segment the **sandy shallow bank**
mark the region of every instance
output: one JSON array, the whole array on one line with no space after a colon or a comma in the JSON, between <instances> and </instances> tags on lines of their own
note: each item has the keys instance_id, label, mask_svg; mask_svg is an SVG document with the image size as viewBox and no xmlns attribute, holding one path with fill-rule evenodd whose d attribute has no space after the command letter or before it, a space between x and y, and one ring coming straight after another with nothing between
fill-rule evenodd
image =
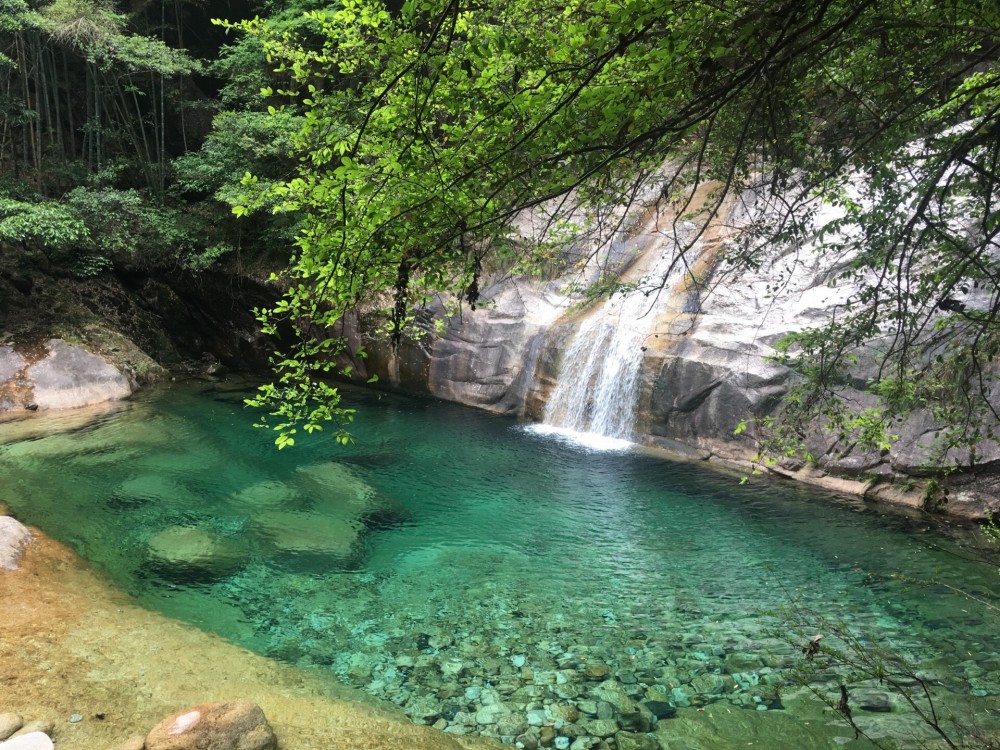
<instances>
[{"instance_id":1,"label":"sandy shallow bank","mask_svg":"<svg viewBox=\"0 0 1000 750\"><path fill-rule=\"evenodd\" d=\"M36 531L18 570L0 572L0 710L56 722L55 738L60 750L106 750L136 734L145 734L164 717L189 706L212 700L248 700L260 704L276 733L282 750L449 750L501 748L497 743L481 738L452 737L428 728L410 724L404 716L370 704L365 695L333 684L321 676L287 667L230 644L217 637L135 606L126 596L113 590L71 550ZM72 713L83 715L83 721L69 723Z\"/></svg>"}]
</instances>

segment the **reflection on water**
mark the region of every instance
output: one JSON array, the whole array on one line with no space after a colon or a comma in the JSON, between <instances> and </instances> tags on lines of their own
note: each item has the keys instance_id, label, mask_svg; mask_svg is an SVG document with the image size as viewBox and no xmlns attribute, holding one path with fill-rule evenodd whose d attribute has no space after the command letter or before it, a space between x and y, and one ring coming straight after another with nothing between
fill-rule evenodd
<instances>
[{"instance_id":1,"label":"reflection on water","mask_svg":"<svg viewBox=\"0 0 1000 750\"><path fill-rule=\"evenodd\" d=\"M962 533L946 533L927 522L785 484L759 483L743 488L733 478L616 445L601 451L499 418L452 405L348 391L362 413L352 447L314 438L280 454L240 404L241 392L180 388L149 395L90 424L48 436L0 424L0 494L24 520L71 544L121 587L149 605L284 661L329 667L343 680L401 705L412 718L458 733L487 733L512 742L543 720L581 747L599 747L600 730L651 731L672 709L718 702L750 710L779 709L789 668L801 662L799 632L839 625L920 665L948 697L992 701L1000 692L1000 639L995 612L956 593L955 588L995 602L999 577L994 566L980 563Z\"/></svg>"}]
</instances>

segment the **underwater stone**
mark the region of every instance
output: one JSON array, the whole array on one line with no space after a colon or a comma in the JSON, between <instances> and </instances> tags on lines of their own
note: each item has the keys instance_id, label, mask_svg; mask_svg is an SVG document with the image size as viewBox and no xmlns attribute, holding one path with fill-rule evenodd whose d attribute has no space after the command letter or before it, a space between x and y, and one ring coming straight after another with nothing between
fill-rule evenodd
<instances>
[{"instance_id":1,"label":"underwater stone","mask_svg":"<svg viewBox=\"0 0 1000 750\"><path fill-rule=\"evenodd\" d=\"M545 747L551 747L556 737L556 730L550 726L546 726L539 729L539 744Z\"/></svg>"},{"instance_id":2,"label":"underwater stone","mask_svg":"<svg viewBox=\"0 0 1000 750\"><path fill-rule=\"evenodd\" d=\"M568 722L573 723L578 721L580 717L580 713L577 707L571 704L558 704L550 707L550 712L553 718L562 720Z\"/></svg>"},{"instance_id":3,"label":"underwater stone","mask_svg":"<svg viewBox=\"0 0 1000 750\"><path fill-rule=\"evenodd\" d=\"M154 534L147 543L150 560L156 564L175 570L195 569L217 575L228 575L240 568L244 561L243 551L233 542L222 539L208 529L184 526L174 526Z\"/></svg>"},{"instance_id":4,"label":"underwater stone","mask_svg":"<svg viewBox=\"0 0 1000 750\"><path fill-rule=\"evenodd\" d=\"M596 703L596 710L595 714L598 719L612 719L616 716L617 712L615 708L611 703L602 700Z\"/></svg>"},{"instance_id":5,"label":"underwater stone","mask_svg":"<svg viewBox=\"0 0 1000 750\"><path fill-rule=\"evenodd\" d=\"M405 711L410 716L425 723L429 723L441 715L441 708L433 697L428 695L413 696L406 705Z\"/></svg>"},{"instance_id":6,"label":"underwater stone","mask_svg":"<svg viewBox=\"0 0 1000 750\"><path fill-rule=\"evenodd\" d=\"M492 725L497 724L500 719L510 712L504 704L492 704L482 707L475 715L476 723L480 725Z\"/></svg>"},{"instance_id":7,"label":"underwater stone","mask_svg":"<svg viewBox=\"0 0 1000 750\"><path fill-rule=\"evenodd\" d=\"M612 705L618 712L631 712L636 710L636 706L635 702L627 693L621 684L613 680L606 680L591 691L593 696ZM600 716L600 706L598 715Z\"/></svg>"},{"instance_id":8,"label":"underwater stone","mask_svg":"<svg viewBox=\"0 0 1000 750\"><path fill-rule=\"evenodd\" d=\"M290 552L311 553L326 553L342 556L348 556L360 535L362 525L359 518L332 517L327 514L275 510L263 513L254 518L254 522L261 532L276 548Z\"/></svg>"},{"instance_id":9,"label":"underwater stone","mask_svg":"<svg viewBox=\"0 0 1000 750\"><path fill-rule=\"evenodd\" d=\"M618 722L612 719L597 719L584 722L584 728L589 734L598 737L610 737L616 734L620 729Z\"/></svg>"},{"instance_id":10,"label":"underwater stone","mask_svg":"<svg viewBox=\"0 0 1000 750\"><path fill-rule=\"evenodd\" d=\"M649 710L643 706L639 710L632 712L623 712L619 718L619 722L623 728L634 732L643 733L650 731L655 723L655 718Z\"/></svg>"},{"instance_id":11,"label":"underwater stone","mask_svg":"<svg viewBox=\"0 0 1000 750\"><path fill-rule=\"evenodd\" d=\"M295 489L282 482L273 480L266 480L245 488L234 496L234 502L241 508L247 507L261 509L271 509L280 507L296 500L298 494Z\"/></svg>"},{"instance_id":12,"label":"underwater stone","mask_svg":"<svg viewBox=\"0 0 1000 750\"><path fill-rule=\"evenodd\" d=\"M733 673L752 672L758 670L761 666L761 659L757 654L749 653L731 653L726 657L725 662L726 668L728 672Z\"/></svg>"},{"instance_id":13,"label":"underwater stone","mask_svg":"<svg viewBox=\"0 0 1000 750\"><path fill-rule=\"evenodd\" d=\"M610 673L610 668L604 664L590 664L585 668L584 673L588 679L595 680L604 680Z\"/></svg>"},{"instance_id":14,"label":"underwater stone","mask_svg":"<svg viewBox=\"0 0 1000 750\"><path fill-rule=\"evenodd\" d=\"M643 704L658 720L672 717L676 714L677 708L670 703L663 701L652 701L647 701Z\"/></svg>"},{"instance_id":15,"label":"underwater stone","mask_svg":"<svg viewBox=\"0 0 1000 750\"><path fill-rule=\"evenodd\" d=\"M523 748L521 750L538 750L540 737L537 729L532 728L519 736L515 737L514 742L515 747Z\"/></svg>"},{"instance_id":16,"label":"underwater stone","mask_svg":"<svg viewBox=\"0 0 1000 750\"><path fill-rule=\"evenodd\" d=\"M447 678L453 678L461 675L465 668L464 663L459 659L447 659L440 664L440 669L443 676Z\"/></svg>"},{"instance_id":17,"label":"underwater stone","mask_svg":"<svg viewBox=\"0 0 1000 750\"><path fill-rule=\"evenodd\" d=\"M719 675L709 673L705 673L693 678L691 685L694 690L699 693L711 695L721 694L723 692L725 685L723 678Z\"/></svg>"},{"instance_id":18,"label":"underwater stone","mask_svg":"<svg viewBox=\"0 0 1000 750\"><path fill-rule=\"evenodd\" d=\"M654 736L646 734L640 734L625 732L620 732L615 736L616 750L660 750L660 743Z\"/></svg>"},{"instance_id":19,"label":"underwater stone","mask_svg":"<svg viewBox=\"0 0 1000 750\"><path fill-rule=\"evenodd\" d=\"M862 710L873 712L892 712L892 701L889 695L884 693L871 692L854 695L855 700Z\"/></svg>"},{"instance_id":20,"label":"underwater stone","mask_svg":"<svg viewBox=\"0 0 1000 750\"><path fill-rule=\"evenodd\" d=\"M551 721L548 712L544 710L532 710L527 712L527 721L530 726L536 727L540 727Z\"/></svg>"},{"instance_id":21,"label":"underwater stone","mask_svg":"<svg viewBox=\"0 0 1000 750\"><path fill-rule=\"evenodd\" d=\"M671 702L680 707L687 707L691 705L690 698L686 692L681 687L676 687L671 690Z\"/></svg>"}]
</instances>

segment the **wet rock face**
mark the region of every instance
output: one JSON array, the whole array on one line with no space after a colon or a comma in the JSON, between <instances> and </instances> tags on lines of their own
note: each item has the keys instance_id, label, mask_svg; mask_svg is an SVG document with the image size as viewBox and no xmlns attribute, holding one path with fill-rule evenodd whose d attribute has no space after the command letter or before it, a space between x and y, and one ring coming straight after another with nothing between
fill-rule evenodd
<instances>
[{"instance_id":1,"label":"wet rock face","mask_svg":"<svg viewBox=\"0 0 1000 750\"><path fill-rule=\"evenodd\" d=\"M276 737L259 706L248 702L214 702L199 705L166 718L150 732L145 741L146 750L276 750Z\"/></svg>"},{"instance_id":2,"label":"wet rock face","mask_svg":"<svg viewBox=\"0 0 1000 750\"><path fill-rule=\"evenodd\" d=\"M0 412L10 411L69 408L128 398L136 387L132 378L110 363L83 348L58 339L50 339L36 356L26 357L8 346L0 347Z\"/></svg>"},{"instance_id":3,"label":"wet rock face","mask_svg":"<svg viewBox=\"0 0 1000 750\"><path fill-rule=\"evenodd\" d=\"M555 285L515 280L488 286L484 291L481 304L474 311L466 307L459 316L450 319L440 336L430 331L418 342L404 342L395 354L388 352L385 342L375 341L368 345L370 351L366 372L377 373L382 384L412 392L427 392L436 397L500 413L519 414L523 412L526 396L533 383L534 367L549 327L566 307L567 300L556 292ZM443 317L443 307L432 310L436 317Z\"/></svg>"}]
</instances>

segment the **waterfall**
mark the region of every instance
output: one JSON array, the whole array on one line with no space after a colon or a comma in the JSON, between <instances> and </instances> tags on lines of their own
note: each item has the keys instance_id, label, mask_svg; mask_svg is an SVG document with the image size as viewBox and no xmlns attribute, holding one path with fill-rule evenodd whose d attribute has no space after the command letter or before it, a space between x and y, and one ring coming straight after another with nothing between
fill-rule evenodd
<instances>
[{"instance_id":1,"label":"waterfall","mask_svg":"<svg viewBox=\"0 0 1000 750\"><path fill-rule=\"evenodd\" d=\"M615 293L600 309L590 314L578 328L563 355L556 385L546 406L544 422L549 429L600 436L619 441L631 441L640 375L645 345L672 285L683 273L682 269L673 271L663 284L664 276L669 273L674 254L660 246L661 255L640 283L634 288ZM613 448L614 443L597 440Z\"/></svg>"}]
</instances>

